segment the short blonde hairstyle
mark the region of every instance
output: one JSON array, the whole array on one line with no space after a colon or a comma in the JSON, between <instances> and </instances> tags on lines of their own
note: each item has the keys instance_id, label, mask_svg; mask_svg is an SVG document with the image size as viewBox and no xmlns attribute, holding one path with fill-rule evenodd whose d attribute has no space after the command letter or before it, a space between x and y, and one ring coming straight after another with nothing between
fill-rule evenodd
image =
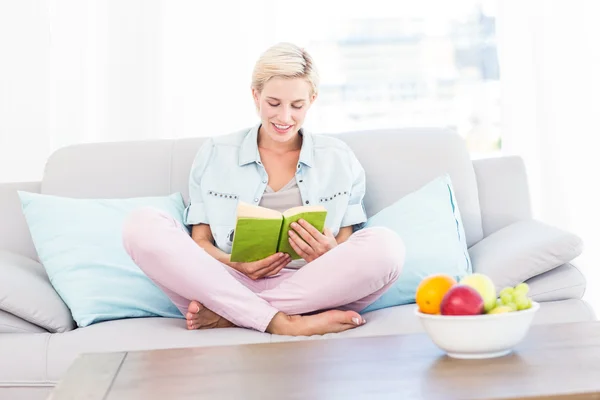
<instances>
[{"instance_id":1,"label":"short blonde hairstyle","mask_svg":"<svg viewBox=\"0 0 600 400\"><path fill-rule=\"evenodd\" d=\"M317 94L319 82L319 76L312 58L306 50L291 43L282 42L275 45L266 50L260 57L255 65L252 76L252 87L258 91L261 92L267 82L273 77L296 78L303 78L307 80L311 86L312 90L312 95Z\"/></svg>"}]
</instances>

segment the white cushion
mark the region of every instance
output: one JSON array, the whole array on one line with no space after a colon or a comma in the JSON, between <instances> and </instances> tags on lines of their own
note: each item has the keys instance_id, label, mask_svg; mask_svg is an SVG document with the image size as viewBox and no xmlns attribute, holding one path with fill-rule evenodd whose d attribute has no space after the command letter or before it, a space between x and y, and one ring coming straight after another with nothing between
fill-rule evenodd
<instances>
[{"instance_id":1,"label":"white cushion","mask_svg":"<svg viewBox=\"0 0 600 400\"><path fill-rule=\"evenodd\" d=\"M514 223L493 233L469 249L474 271L489 276L499 290L507 286L513 286L548 271L572 260L581 254L583 245L581 239L576 235L535 220L526 220Z\"/></svg>"},{"instance_id":2,"label":"white cushion","mask_svg":"<svg viewBox=\"0 0 600 400\"><path fill-rule=\"evenodd\" d=\"M12 314L5 311L0 311L0 333L43 333L47 331L40 327L24 320Z\"/></svg>"},{"instance_id":3,"label":"white cushion","mask_svg":"<svg viewBox=\"0 0 600 400\"><path fill-rule=\"evenodd\" d=\"M0 309L4 310L19 317L24 320L41 327L51 332L63 332L73 329L75 325L69 310L51 284L43 266L39 263L20 255L0 250Z\"/></svg>"}]
</instances>

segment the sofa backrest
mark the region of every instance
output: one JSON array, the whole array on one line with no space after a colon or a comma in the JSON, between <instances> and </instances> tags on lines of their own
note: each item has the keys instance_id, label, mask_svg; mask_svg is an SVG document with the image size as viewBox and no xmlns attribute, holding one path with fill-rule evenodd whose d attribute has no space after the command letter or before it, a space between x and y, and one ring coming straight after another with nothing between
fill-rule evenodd
<instances>
[{"instance_id":1,"label":"sofa backrest","mask_svg":"<svg viewBox=\"0 0 600 400\"><path fill-rule=\"evenodd\" d=\"M459 135L443 129L397 129L371 131L347 132L336 135L351 147L366 171L367 187L365 206L369 216L373 214L443 173L449 173L455 189L457 201L465 227L467 242L469 246L483 238L481 217L474 169L464 142ZM180 191L188 202L188 178L192 162L204 138L185 139L89 144L75 145L58 150L48 159L41 187L41 193L81 198L104 197L117 198L164 195Z\"/></svg>"}]
</instances>

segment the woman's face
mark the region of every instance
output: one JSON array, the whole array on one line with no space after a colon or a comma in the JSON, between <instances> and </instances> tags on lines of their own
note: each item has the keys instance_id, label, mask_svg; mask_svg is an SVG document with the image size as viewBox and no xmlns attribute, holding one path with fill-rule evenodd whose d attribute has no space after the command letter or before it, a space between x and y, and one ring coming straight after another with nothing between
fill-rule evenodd
<instances>
[{"instance_id":1,"label":"woman's face","mask_svg":"<svg viewBox=\"0 0 600 400\"><path fill-rule=\"evenodd\" d=\"M311 87L308 81L302 78L291 78L273 77L264 86L262 92L252 90L256 106L259 113L262 124L261 131L267 134L270 139L282 143L295 138L304 121L308 110L317 96L311 94Z\"/></svg>"}]
</instances>

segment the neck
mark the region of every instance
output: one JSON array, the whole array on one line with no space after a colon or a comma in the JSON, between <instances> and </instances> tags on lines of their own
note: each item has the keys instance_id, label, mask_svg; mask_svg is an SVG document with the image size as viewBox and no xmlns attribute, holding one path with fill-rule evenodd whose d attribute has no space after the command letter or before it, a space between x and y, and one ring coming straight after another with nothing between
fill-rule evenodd
<instances>
[{"instance_id":1,"label":"neck","mask_svg":"<svg viewBox=\"0 0 600 400\"><path fill-rule=\"evenodd\" d=\"M298 133L296 133L295 137L285 142L278 142L271 139L264 131L264 127L261 126L258 133L258 143L257 143L259 147L278 152L284 152L291 151L300 150L302 146L302 136Z\"/></svg>"}]
</instances>

